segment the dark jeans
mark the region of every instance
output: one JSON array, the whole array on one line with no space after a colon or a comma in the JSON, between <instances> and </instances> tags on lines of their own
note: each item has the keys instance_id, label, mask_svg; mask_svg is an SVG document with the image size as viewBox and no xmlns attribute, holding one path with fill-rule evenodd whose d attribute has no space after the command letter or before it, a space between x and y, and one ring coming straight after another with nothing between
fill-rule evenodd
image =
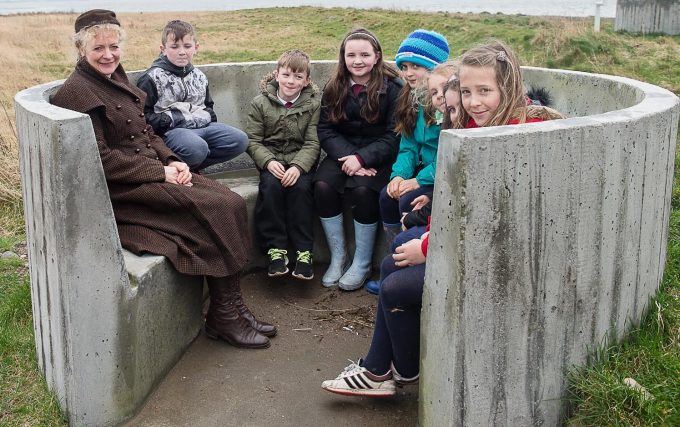
<instances>
[{"instance_id":1,"label":"dark jeans","mask_svg":"<svg viewBox=\"0 0 680 427\"><path fill-rule=\"evenodd\" d=\"M396 236L393 241L391 247L391 252L394 253L397 247L409 241L414 239L418 239L427 231L425 226L416 226L403 231Z\"/></svg>"},{"instance_id":2,"label":"dark jeans","mask_svg":"<svg viewBox=\"0 0 680 427\"><path fill-rule=\"evenodd\" d=\"M423 186L415 190L408 192L398 199L391 198L387 193L387 185L381 190L379 198L380 212L384 225L393 225L400 224L402 214L412 211L411 202L417 197L421 195L431 193L433 190L433 186Z\"/></svg>"},{"instance_id":3,"label":"dark jeans","mask_svg":"<svg viewBox=\"0 0 680 427\"><path fill-rule=\"evenodd\" d=\"M260 174L259 190L254 213L255 230L256 240L261 250L266 253L271 248L287 249L289 241L295 250L304 251L312 251L313 241L313 223L314 207L312 187L313 173L302 173L294 186L288 187L282 187L280 180L264 169Z\"/></svg>"},{"instance_id":4,"label":"dark jeans","mask_svg":"<svg viewBox=\"0 0 680 427\"><path fill-rule=\"evenodd\" d=\"M363 361L362 365L371 372L377 375L385 374L390 368L392 361L397 371L401 376L409 378L419 374L420 315L426 263L410 267L397 267L394 263L392 256L388 255L382 260L380 278L381 284L374 333L369 351Z\"/></svg>"}]
</instances>

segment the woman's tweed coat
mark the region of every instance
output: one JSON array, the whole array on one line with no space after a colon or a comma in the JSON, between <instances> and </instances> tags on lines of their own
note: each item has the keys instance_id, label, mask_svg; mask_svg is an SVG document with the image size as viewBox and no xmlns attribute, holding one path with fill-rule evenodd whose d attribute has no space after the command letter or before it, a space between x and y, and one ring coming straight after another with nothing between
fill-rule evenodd
<instances>
[{"instance_id":1,"label":"woman's tweed coat","mask_svg":"<svg viewBox=\"0 0 680 427\"><path fill-rule=\"evenodd\" d=\"M137 254L148 253L165 255L179 272L192 275L225 276L240 272L247 260L250 244L245 203L243 199L222 185L199 175L193 175L193 186L189 187L165 182L164 164L178 160L146 122L143 113L145 93L129 82L122 66L118 67L110 79L98 73L86 61L80 60L75 70L50 101L61 107L88 114L91 119L109 191L122 247Z\"/></svg>"}]
</instances>

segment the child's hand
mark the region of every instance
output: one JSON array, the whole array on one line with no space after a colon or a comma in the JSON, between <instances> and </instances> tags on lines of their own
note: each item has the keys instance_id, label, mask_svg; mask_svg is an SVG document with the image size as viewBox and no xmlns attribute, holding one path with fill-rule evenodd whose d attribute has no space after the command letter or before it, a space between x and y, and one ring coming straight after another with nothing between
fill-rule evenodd
<instances>
[{"instance_id":1,"label":"child's hand","mask_svg":"<svg viewBox=\"0 0 680 427\"><path fill-rule=\"evenodd\" d=\"M395 252L392 256L396 266L403 267L418 265L425 262L426 258L421 249L422 243L422 239L413 239L403 244L395 249Z\"/></svg>"},{"instance_id":2,"label":"child's hand","mask_svg":"<svg viewBox=\"0 0 680 427\"><path fill-rule=\"evenodd\" d=\"M413 206L413 210L419 210L430 202L430 198L426 195L421 195L417 197L411 202L411 206Z\"/></svg>"},{"instance_id":3,"label":"child's hand","mask_svg":"<svg viewBox=\"0 0 680 427\"><path fill-rule=\"evenodd\" d=\"M280 180L283 178L284 174L286 171L283 165L279 162L275 160L274 160L267 162L267 170L278 179Z\"/></svg>"},{"instance_id":4,"label":"child's hand","mask_svg":"<svg viewBox=\"0 0 680 427\"><path fill-rule=\"evenodd\" d=\"M285 172L281 180L282 187L289 187L295 185L300 175L300 170L294 166L290 166Z\"/></svg>"},{"instance_id":5,"label":"child's hand","mask_svg":"<svg viewBox=\"0 0 680 427\"><path fill-rule=\"evenodd\" d=\"M420 186L417 181L416 178L411 178L413 179L404 180L399 183L398 193L399 197L400 197L407 193L416 189L420 188Z\"/></svg>"},{"instance_id":6,"label":"child's hand","mask_svg":"<svg viewBox=\"0 0 680 427\"><path fill-rule=\"evenodd\" d=\"M387 192L388 196L389 196L394 199L398 199L399 197L399 185L404 179L401 177L397 176L392 179L388 184L386 193Z\"/></svg>"},{"instance_id":7,"label":"child's hand","mask_svg":"<svg viewBox=\"0 0 680 427\"><path fill-rule=\"evenodd\" d=\"M355 176L374 176L377 174L377 170L373 168L365 168L361 167L355 174Z\"/></svg>"},{"instance_id":8,"label":"child's hand","mask_svg":"<svg viewBox=\"0 0 680 427\"><path fill-rule=\"evenodd\" d=\"M348 175L353 176L358 170L362 168L362 166L358 159L356 155L348 155L350 156L345 156L338 159L338 161L343 162L342 167L342 171Z\"/></svg>"}]
</instances>

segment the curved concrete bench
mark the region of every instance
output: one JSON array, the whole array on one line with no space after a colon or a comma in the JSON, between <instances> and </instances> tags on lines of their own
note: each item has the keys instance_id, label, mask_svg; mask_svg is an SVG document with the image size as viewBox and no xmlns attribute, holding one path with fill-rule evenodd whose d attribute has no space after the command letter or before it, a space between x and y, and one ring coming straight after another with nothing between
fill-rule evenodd
<instances>
[{"instance_id":1,"label":"curved concrete bench","mask_svg":"<svg viewBox=\"0 0 680 427\"><path fill-rule=\"evenodd\" d=\"M608 341L621 338L628 328L638 323L661 280L664 268L680 104L678 98L667 90L630 79L566 71L526 68L525 81L551 89L557 109L573 118L535 124L443 132L440 141L431 237L422 315L420 409L421 425L559 425L565 413L566 370L586 364L587 356Z\"/></svg>"},{"instance_id":2,"label":"curved concrete bench","mask_svg":"<svg viewBox=\"0 0 680 427\"><path fill-rule=\"evenodd\" d=\"M202 325L203 288L200 278L179 275L164 257L148 255L139 257L121 248L105 180L89 117L48 104L49 95L61 85L61 81L37 86L20 92L15 96L20 148L20 162L30 265L34 326L39 367L72 425L114 425L131 416L197 335ZM250 101L257 93L260 78L275 67L275 62L209 65L200 68L209 76L217 116L238 127L245 128ZM250 226L257 192L257 175L246 170L254 165L245 154L222 167L240 176L219 178L247 200ZM314 259L321 262L329 260L323 234L317 224ZM316 82L325 82L334 62L322 61L313 65L312 76ZM248 268L264 264L264 257L254 254ZM129 73L133 82L140 73Z\"/></svg>"},{"instance_id":3,"label":"curved concrete bench","mask_svg":"<svg viewBox=\"0 0 680 427\"><path fill-rule=\"evenodd\" d=\"M563 368L584 363L587 351L596 347L609 332L620 337L628 320L638 321L648 297L656 290L663 270L679 100L667 91L632 80L570 72L526 69L526 82L552 90L558 110L577 118L538 124L442 133L432 236L423 311L421 425L557 423L564 406L559 400L564 389ZM137 257L121 249L89 117L53 106L46 101L60 81L23 90L15 98L29 253L35 335L39 365L72 425L113 425L132 415L201 329L201 281L177 274L162 256ZM255 63L200 66L209 78L218 116L234 126L244 127L249 103L257 91L257 82L275 63ZM244 155L228 164L225 182L248 201L251 218L257 187L250 160ZM318 84L327 80L333 61L315 62L312 76ZM327 259L323 235L317 227L315 260ZM376 250L376 259L386 250Z\"/></svg>"}]
</instances>

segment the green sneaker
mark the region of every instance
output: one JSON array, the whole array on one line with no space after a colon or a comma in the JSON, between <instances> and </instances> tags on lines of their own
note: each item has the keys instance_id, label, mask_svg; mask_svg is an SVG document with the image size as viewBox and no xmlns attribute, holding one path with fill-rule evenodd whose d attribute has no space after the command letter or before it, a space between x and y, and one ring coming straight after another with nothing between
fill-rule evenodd
<instances>
[{"instance_id":1,"label":"green sneaker","mask_svg":"<svg viewBox=\"0 0 680 427\"><path fill-rule=\"evenodd\" d=\"M268 270L268 276L273 277L283 275L285 275L289 270L287 266L288 263L287 252L286 250L273 248L268 251L270 259Z\"/></svg>"},{"instance_id":2,"label":"green sneaker","mask_svg":"<svg viewBox=\"0 0 680 427\"><path fill-rule=\"evenodd\" d=\"M293 277L304 280L310 280L314 277L312 265L312 256L311 251L296 251L297 257L295 268L292 274Z\"/></svg>"}]
</instances>

